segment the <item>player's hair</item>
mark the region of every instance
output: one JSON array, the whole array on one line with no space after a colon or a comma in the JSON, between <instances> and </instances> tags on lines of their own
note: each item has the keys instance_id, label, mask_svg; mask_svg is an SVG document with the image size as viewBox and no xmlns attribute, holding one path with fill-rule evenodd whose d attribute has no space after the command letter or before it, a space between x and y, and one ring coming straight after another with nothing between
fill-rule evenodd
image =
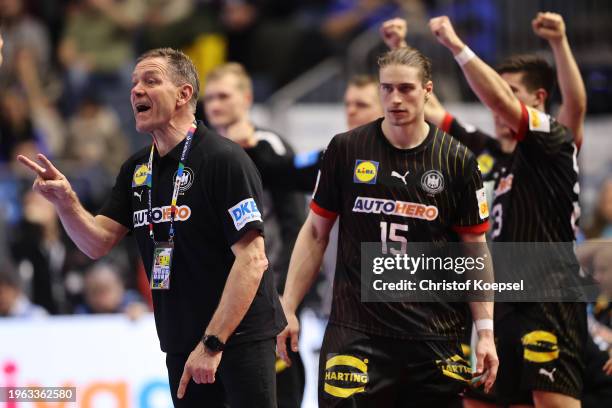
<instances>
[{"instance_id":1,"label":"player's hair","mask_svg":"<svg viewBox=\"0 0 612 408\"><path fill-rule=\"evenodd\" d=\"M526 54L522 54L509 57L496 66L496 70L499 74L508 73L523 73L521 81L528 91L533 92L542 87L547 92L549 100L555 86L556 78L554 68L544 59L536 55Z\"/></svg>"},{"instance_id":2,"label":"player's hair","mask_svg":"<svg viewBox=\"0 0 612 408\"><path fill-rule=\"evenodd\" d=\"M206 82L211 82L219 79L227 75L234 75L237 79L237 85L240 90L252 93L253 91L252 81L246 70L242 64L234 62L230 62L219 66L210 71L206 77Z\"/></svg>"},{"instance_id":3,"label":"player's hair","mask_svg":"<svg viewBox=\"0 0 612 408\"><path fill-rule=\"evenodd\" d=\"M347 86L353 86L357 88L363 88L371 85L378 86L379 82L375 76L367 74L358 74L360 75L355 75L348 80Z\"/></svg>"},{"instance_id":4,"label":"player's hair","mask_svg":"<svg viewBox=\"0 0 612 408\"><path fill-rule=\"evenodd\" d=\"M378 65L380 69L384 68L391 65L406 65L406 66L418 68L420 73L422 84L424 85L432 79L431 70L431 61L418 50L410 47L403 47L393 50L391 50L382 55L378 60Z\"/></svg>"},{"instance_id":5,"label":"player's hair","mask_svg":"<svg viewBox=\"0 0 612 408\"><path fill-rule=\"evenodd\" d=\"M178 86L187 83L193 87L193 95L189 102L195 112L199 93L200 84L197 71L191 59L181 51L170 48L158 48L144 52L136 61L137 64L146 59L162 57L166 59L171 72L171 78L174 84Z\"/></svg>"}]
</instances>

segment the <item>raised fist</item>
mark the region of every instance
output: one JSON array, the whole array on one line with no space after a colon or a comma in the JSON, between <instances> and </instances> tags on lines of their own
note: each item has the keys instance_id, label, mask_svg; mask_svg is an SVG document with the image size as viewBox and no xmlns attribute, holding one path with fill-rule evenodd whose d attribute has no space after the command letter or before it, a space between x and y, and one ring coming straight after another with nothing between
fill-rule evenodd
<instances>
[{"instance_id":1,"label":"raised fist","mask_svg":"<svg viewBox=\"0 0 612 408\"><path fill-rule=\"evenodd\" d=\"M381 25L380 30L380 34L387 47L393 50L403 47L406 47L405 37L407 32L407 24L405 20L401 18L395 18L386 21Z\"/></svg>"},{"instance_id":2,"label":"raised fist","mask_svg":"<svg viewBox=\"0 0 612 408\"><path fill-rule=\"evenodd\" d=\"M557 41L562 39L566 36L565 28L565 24L562 16L556 13L546 12L539 12L536 17L532 21L532 27L535 34L548 41Z\"/></svg>"}]
</instances>

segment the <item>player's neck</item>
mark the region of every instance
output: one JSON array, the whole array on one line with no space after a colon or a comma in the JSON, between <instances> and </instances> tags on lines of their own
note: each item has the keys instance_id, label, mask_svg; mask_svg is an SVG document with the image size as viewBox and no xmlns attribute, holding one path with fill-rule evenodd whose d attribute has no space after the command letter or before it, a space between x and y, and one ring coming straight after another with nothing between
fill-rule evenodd
<instances>
[{"instance_id":1,"label":"player's neck","mask_svg":"<svg viewBox=\"0 0 612 408\"><path fill-rule=\"evenodd\" d=\"M164 156L181 142L186 136L189 129L196 117L192 114L172 119L166 126L151 133L158 153L162 157Z\"/></svg>"},{"instance_id":2,"label":"player's neck","mask_svg":"<svg viewBox=\"0 0 612 408\"><path fill-rule=\"evenodd\" d=\"M429 132L429 125L423 120L417 120L411 123L399 126L392 125L385 117L382 123L382 131L387 140L395 147L399 149L410 149L419 146L426 138Z\"/></svg>"}]
</instances>

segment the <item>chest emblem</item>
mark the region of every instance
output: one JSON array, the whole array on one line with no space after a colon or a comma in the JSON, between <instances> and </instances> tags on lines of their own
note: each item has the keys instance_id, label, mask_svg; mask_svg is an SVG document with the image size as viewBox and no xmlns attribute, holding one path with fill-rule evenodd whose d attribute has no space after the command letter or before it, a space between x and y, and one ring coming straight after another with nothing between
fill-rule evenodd
<instances>
[{"instance_id":1,"label":"chest emblem","mask_svg":"<svg viewBox=\"0 0 612 408\"><path fill-rule=\"evenodd\" d=\"M421 180L421 186L426 193L432 194L436 194L440 192L444 189L444 179L442 173L437 170L429 170L422 175Z\"/></svg>"},{"instance_id":2,"label":"chest emblem","mask_svg":"<svg viewBox=\"0 0 612 408\"><path fill-rule=\"evenodd\" d=\"M138 164L140 165L136 165L133 176L132 185L132 187L138 187L146 184L147 179L148 175L148 169L147 164Z\"/></svg>"},{"instance_id":3,"label":"chest emblem","mask_svg":"<svg viewBox=\"0 0 612 408\"><path fill-rule=\"evenodd\" d=\"M368 160L356 160L355 164L353 182L360 184L376 184L377 177L378 173L379 162Z\"/></svg>"},{"instance_id":4,"label":"chest emblem","mask_svg":"<svg viewBox=\"0 0 612 408\"><path fill-rule=\"evenodd\" d=\"M179 192L181 195L185 193L192 186L195 176L194 172L191 168L187 167L185 167L180 181ZM173 180L175 180L177 175L177 171L175 171L173 175Z\"/></svg>"}]
</instances>

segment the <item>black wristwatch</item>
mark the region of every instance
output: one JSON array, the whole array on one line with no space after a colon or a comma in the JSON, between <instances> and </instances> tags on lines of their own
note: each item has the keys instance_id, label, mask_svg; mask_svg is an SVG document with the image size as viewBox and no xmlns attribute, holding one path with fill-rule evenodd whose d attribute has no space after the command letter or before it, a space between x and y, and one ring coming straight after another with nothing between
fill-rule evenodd
<instances>
[{"instance_id":1,"label":"black wristwatch","mask_svg":"<svg viewBox=\"0 0 612 408\"><path fill-rule=\"evenodd\" d=\"M205 348L209 351L214 353L223 351L225 347L225 345L217 336L213 335L207 335L205 334L202 339L202 342Z\"/></svg>"}]
</instances>

